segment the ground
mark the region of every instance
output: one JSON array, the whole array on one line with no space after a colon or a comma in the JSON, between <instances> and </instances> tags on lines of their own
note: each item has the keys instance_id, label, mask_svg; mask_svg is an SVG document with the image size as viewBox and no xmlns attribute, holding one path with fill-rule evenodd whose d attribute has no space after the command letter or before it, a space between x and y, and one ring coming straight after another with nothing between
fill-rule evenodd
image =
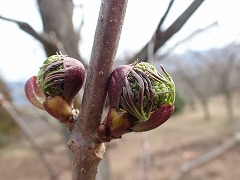
<instances>
[{"instance_id":1,"label":"ground","mask_svg":"<svg viewBox=\"0 0 240 180\"><path fill-rule=\"evenodd\" d=\"M235 109L235 122L230 125L227 121L227 115L223 97L217 97L209 100L210 105L211 119L206 121L200 105L197 105L195 111L188 107L182 114L176 115L159 128L146 133L139 133L124 135L122 139L116 140L108 144L105 158L108 160L111 172L111 176L110 180L145 180L144 177L148 174L154 180L167 180L172 178L178 171L182 164L199 157L215 147L219 145L232 136L239 126L239 119L240 115L238 111L240 104L236 101L234 105ZM23 136L17 140L4 147L0 148L0 180L37 180L48 179L48 174L42 163ZM44 151L53 162L62 180L70 180L71 175L70 166L67 153L68 149L64 143L61 135L55 130L45 125L41 122L28 120L34 133L38 143L43 147ZM216 180L238 180L240 176L239 166L240 164L240 144L239 144L213 161L191 172L185 179L188 180L203 180L207 179ZM144 158L149 156L150 168L146 174L141 165ZM240 98L237 95L236 100Z\"/></svg>"}]
</instances>

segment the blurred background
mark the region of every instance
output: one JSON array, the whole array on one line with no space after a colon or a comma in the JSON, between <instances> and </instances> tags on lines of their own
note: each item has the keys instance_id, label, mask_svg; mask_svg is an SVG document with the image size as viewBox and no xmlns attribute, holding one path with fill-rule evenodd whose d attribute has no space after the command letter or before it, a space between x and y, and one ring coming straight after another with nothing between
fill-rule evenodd
<instances>
[{"instance_id":1,"label":"blurred background","mask_svg":"<svg viewBox=\"0 0 240 180\"><path fill-rule=\"evenodd\" d=\"M141 61L147 61L160 70L160 63L171 74L175 82L177 94L175 115L160 127L149 132L124 135L122 139L108 143L106 155L99 168L97 180L143 180L192 179L196 180L209 179L221 180L226 179L239 180L240 150L239 120L240 96L240 26L238 22L240 2L233 0L151 0L145 1L129 0L115 65L119 65L133 62L137 59ZM0 37L1 41L0 80L0 179L5 180L71 179L71 156L66 144L69 138L67 130L56 120L46 113L32 106L25 97L24 88L25 82L32 76L37 74L40 66L46 57L54 54L59 51L80 60L87 67L91 55L91 51L101 0L90 1L84 0L10 0L6 1L0 0Z\"/></svg>"}]
</instances>

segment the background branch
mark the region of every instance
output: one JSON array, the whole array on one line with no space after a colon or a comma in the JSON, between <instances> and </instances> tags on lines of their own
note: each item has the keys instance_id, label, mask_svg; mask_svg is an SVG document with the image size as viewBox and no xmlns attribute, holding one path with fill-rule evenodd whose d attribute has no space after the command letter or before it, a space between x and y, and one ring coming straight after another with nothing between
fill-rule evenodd
<instances>
[{"instance_id":1,"label":"background branch","mask_svg":"<svg viewBox=\"0 0 240 180\"><path fill-rule=\"evenodd\" d=\"M240 132L237 132L234 136L227 140L222 144L205 154L197 159L194 160L190 162L184 164L180 167L180 171L171 179L173 180L182 180L188 174L195 169L206 164L222 155L222 154L226 152L230 149L236 146L240 141Z\"/></svg>"},{"instance_id":2,"label":"background branch","mask_svg":"<svg viewBox=\"0 0 240 180\"><path fill-rule=\"evenodd\" d=\"M75 31L72 20L73 14L74 5L72 0L61 0L59 3L59 0L37 0L42 21L44 29L44 33L48 35L50 35L54 33L56 38L61 42L62 42L64 48L67 53L68 56L71 57L75 58L82 62L85 66L88 64L83 61L83 60L80 55L79 50L80 35L79 35L78 31Z\"/></svg>"},{"instance_id":3,"label":"background branch","mask_svg":"<svg viewBox=\"0 0 240 180\"><path fill-rule=\"evenodd\" d=\"M186 42L187 41L188 41L201 33L204 32L210 28L214 27L214 26L218 25L218 22L215 22L203 28L199 29L198 29L190 34L190 35L183 39L179 41L175 44L169 49L167 51L165 54L163 54L156 59L161 60L163 59L167 56L176 48L180 45Z\"/></svg>"},{"instance_id":4,"label":"background branch","mask_svg":"<svg viewBox=\"0 0 240 180\"><path fill-rule=\"evenodd\" d=\"M158 28L154 34L156 34L154 44L154 53L168 41L174 34L178 32L192 15L199 7L203 2L205 0L195 0L175 21L172 25L171 25L164 31L159 31L159 29ZM132 63L138 59L141 61L147 61L148 44L151 43L152 40L149 41L134 57L129 60L129 63ZM158 31L160 32L157 32Z\"/></svg>"},{"instance_id":5,"label":"background branch","mask_svg":"<svg viewBox=\"0 0 240 180\"><path fill-rule=\"evenodd\" d=\"M40 34L36 31L35 31L33 27L31 27L28 23L12 19L4 17L0 15L0 19L2 19L11 22L16 23L19 27L19 28L33 37L39 41L44 47L47 53L47 55L51 56L52 55L57 53L55 52L62 51L60 52L65 53L65 51L62 47L61 43L55 39L55 41L52 40L48 38L46 34Z\"/></svg>"},{"instance_id":6,"label":"background branch","mask_svg":"<svg viewBox=\"0 0 240 180\"><path fill-rule=\"evenodd\" d=\"M48 57L57 53L56 52L60 51L64 54L66 54L70 57L76 58L83 63L86 68L87 63L83 61L80 55L79 50L79 45L80 39L79 28L76 32L74 29L72 20L73 12L73 4L72 0L62 0L60 4L58 0L37 0L42 21L44 29L44 33L38 33L27 23L0 16L1 19L16 23L21 29L35 38L43 45L47 56Z\"/></svg>"},{"instance_id":7,"label":"background branch","mask_svg":"<svg viewBox=\"0 0 240 180\"><path fill-rule=\"evenodd\" d=\"M25 122L21 117L10 103L6 100L5 100L4 96L0 91L0 104L4 109L11 117L20 128L28 141L33 149L34 149L40 159L44 165L49 174L51 180L57 180L58 178L58 174L56 170L55 171L55 167L44 153L41 148L37 143L33 137L34 136L30 129L29 129L27 124Z\"/></svg>"},{"instance_id":8,"label":"background branch","mask_svg":"<svg viewBox=\"0 0 240 180\"><path fill-rule=\"evenodd\" d=\"M169 3L168 7L166 11L160 21L158 25L154 35L157 36L158 36L161 30L161 28L170 10L174 2L174 0L171 0Z\"/></svg>"}]
</instances>

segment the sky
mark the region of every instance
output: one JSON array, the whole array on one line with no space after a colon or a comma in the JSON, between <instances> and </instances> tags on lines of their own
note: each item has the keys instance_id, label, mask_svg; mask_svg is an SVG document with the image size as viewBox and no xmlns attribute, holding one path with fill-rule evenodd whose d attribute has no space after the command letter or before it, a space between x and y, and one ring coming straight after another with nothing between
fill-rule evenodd
<instances>
[{"instance_id":1,"label":"sky","mask_svg":"<svg viewBox=\"0 0 240 180\"><path fill-rule=\"evenodd\" d=\"M198 10L192 16L180 31L169 40L164 47L166 50L179 41L185 38L198 29L203 28L216 21L218 22L218 25L211 28L188 41L177 48L174 53L183 53L189 50L205 50L213 48L220 48L232 42L239 42L240 32L240 24L238 19L240 15L239 9L240 5L240 1L234 0L205 0ZM26 80L37 73L42 63L46 58L44 52L40 43L39 43L29 35L22 31L13 23L5 21L0 19L0 50L1 54L0 63L0 76L8 81L21 81ZM133 54L138 51L148 42L155 30L161 17L168 5L169 0L128 0L128 5L120 42L117 57L123 57L127 54ZM42 32L42 26L36 3L36 0L0 0L0 15L29 23L37 32ZM73 0L76 5L83 3L84 25L81 34L82 40L80 44L80 52L85 60L89 60L97 21L100 4L101 0ZM192 0L175 0L172 8L162 28L166 28L191 4ZM80 8L76 8L74 12L73 21L76 28L78 27L82 17Z\"/></svg>"}]
</instances>

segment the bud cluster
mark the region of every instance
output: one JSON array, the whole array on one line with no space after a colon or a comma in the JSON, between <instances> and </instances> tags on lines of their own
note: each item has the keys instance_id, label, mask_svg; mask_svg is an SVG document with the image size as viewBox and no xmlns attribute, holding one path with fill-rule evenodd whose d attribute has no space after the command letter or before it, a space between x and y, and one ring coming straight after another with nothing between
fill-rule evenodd
<instances>
[{"instance_id":1,"label":"bud cluster","mask_svg":"<svg viewBox=\"0 0 240 180\"><path fill-rule=\"evenodd\" d=\"M155 67L145 62L136 63L120 66L113 71L109 77L108 92L110 107L107 116L101 125L97 128L97 133L100 141L106 142L120 137L124 134L131 132L139 132L148 131L158 127L170 118L174 111L175 93L175 85L172 79L162 66L161 67L163 74L157 71ZM30 78L25 85L25 93L30 102L35 106L46 111L51 115L63 123L72 125L73 119L76 117L78 110L74 109L73 105L73 101L76 95L82 87L85 80L85 69L82 63L79 61L61 54L57 54L49 57L44 61L37 75Z\"/></svg>"},{"instance_id":2,"label":"bud cluster","mask_svg":"<svg viewBox=\"0 0 240 180\"><path fill-rule=\"evenodd\" d=\"M72 118L74 110L73 109L73 102L74 98L81 88L84 82L85 78L85 68L81 62L73 58L71 58L61 54L57 54L49 57L44 61L42 66L41 66L37 76L33 76L26 82L25 87L25 92L27 97L32 104L39 108L47 111L51 115L62 122L68 121Z\"/></svg>"},{"instance_id":3,"label":"bud cluster","mask_svg":"<svg viewBox=\"0 0 240 180\"><path fill-rule=\"evenodd\" d=\"M102 124L98 127L98 133L101 140L105 141L109 141L113 139L118 138L122 135L129 132L141 132L150 130L158 127L171 117L174 111L175 91L175 86L172 79L162 66L161 67L164 75L160 74L154 67L145 62L135 63L129 65L124 65L117 68L113 71L109 79L108 92L110 104L110 108L107 116Z\"/></svg>"}]
</instances>

